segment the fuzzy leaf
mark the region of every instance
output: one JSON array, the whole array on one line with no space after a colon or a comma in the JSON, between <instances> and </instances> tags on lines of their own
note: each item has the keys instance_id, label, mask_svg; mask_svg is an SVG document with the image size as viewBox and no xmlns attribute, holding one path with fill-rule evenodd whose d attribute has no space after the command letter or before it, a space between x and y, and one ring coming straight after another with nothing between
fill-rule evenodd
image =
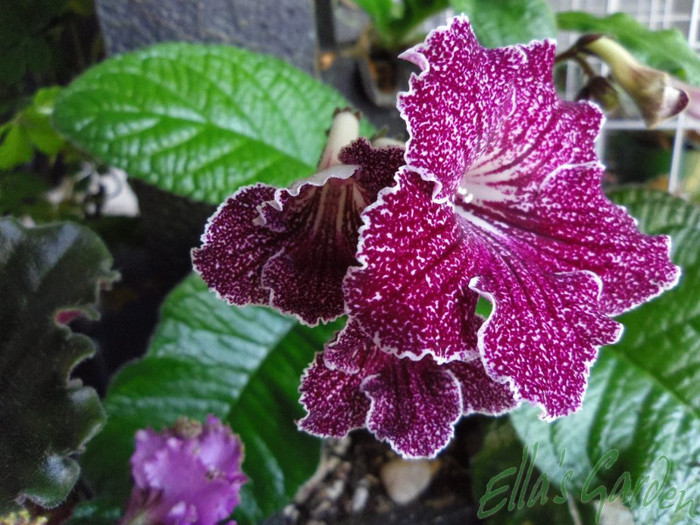
<instances>
[{"instance_id":1,"label":"fuzzy leaf","mask_svg":"<svg viewBox=\"0 0 700 525\"><path fill-rule=\"evenodd\" d=\"M611 196L615 201L628 207L647 234L670 234L673 239L673 260L683 268L682 283L662 296L620 317L626 329L622 340L616 345L603 348L591 374L589 386L581 412L549 424L538 420L532 409L524 408L512 413L512 421L524 442L531 446L537 441L539 448L536 463L557 484L561 483L571 468L572 474L566 484L583 502L627 495L623 501L633 512L636 523L690 523L698 514L698 498L700 494L700 351L700 258L700 209L663 193L640 189L617 191ZM689 508L688 500L695 500L694 511Z\"/></svg>"},{"instance_id":2,"label":"fuzzy leaf","mask_svg":"<svg viewBox=\"0 0 700 525\"><path fill-rule=\"evenodd\" d=\"M553 13L545 0L500 0L493 2L486 2L478 0L450 0L451 5L455 11L464 13L468 15L481 46L493 48L522 43L526 44L535 39L555 38L557 33L556 21Z\"/></svg>"},{"instance_id":3,"label":"fuzzy leaf","mask_svg":"<svg viewBox=\"0 0 700 525\"><path fill-rule=\"evenodd\" d=\"M617 13L604 18L600 18L584 12L564 12L557 14L557 22L560 29L581 32L606 34L613 36L639 60L649 66L666 71L692 84L700 86L700 57L688 44L678 29L667 29L654 31L650 30L625 13Z\"/></svg>"},{"instance_id":4,"label":"fuzzy leaf","mask_svg":"<svg viewBox=\"0 0 700 525\"><path fill-rule=\"evenodd\" d=\"M278 59L233 47L177 43L170 43L115 57L92 68L69 86L58 99L54 113L54 121L59 130L79 146L98 158L164 190L199 201L218 204L239 187L258 181L281 187L314 173L334 110L349 105L337 92Z\"/></svg>"},{"instance_id":5,"label":"fuzzy leaf","mask_svg":"<svg viewBox=\"0 0 700 525\"><path fill-rule=\"evenodd\" d=\"M100 428L105 418L97 394L69 376L78 363L94 353L94 346L86 336L74 334L64 323L79 315L96 316L95 303L100 286L110 282L117 276L110 271L112 260L106 248L95 234L82 227L68 223L27 229L10 219L0 221L0 382L0 420L2 424L0 435L0 515L28 498L45 507L55 506L65 499L77 479L80 469L72 457Z\"/></svg>"},{"instance_id":6,"label":"fuzzy leaf","mask_svg":"<svg viewBox=\"0 0 700 525\"><path fill-rule=\"evenodd\" d=\"M242 468L250 480L242 489L242 504L235 512L239 523L253 523L275 512L291 499L300 485L313 473L319 458L319 441L297 430L294 420L303 415L298 400L298 387L301 373L334 330L334 325L310 329L268 309L257 307L233 307L218 299L197 276L191 275L172 292L162 307L161 320L145 358L124 368L114 379L104 403L110 419L105 428L85 454L84 463L87 478L98 496L96 500L80 508L74 523L97 523L101 518L107 524L125 503L130 489L128 460L133 452L135 430L149 426L158 429L169 426L181 416L202 420L209 412L225 419L244 442L246 458Z\"/></svg>"}]
</instances>

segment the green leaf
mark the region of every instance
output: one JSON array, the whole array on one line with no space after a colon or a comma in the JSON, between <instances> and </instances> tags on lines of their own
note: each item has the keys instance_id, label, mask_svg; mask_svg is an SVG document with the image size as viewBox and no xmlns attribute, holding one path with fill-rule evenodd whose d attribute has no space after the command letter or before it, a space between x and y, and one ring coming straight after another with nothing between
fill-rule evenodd
<instances>
[{"instance_id":1,"label":"green leaf","mask_svg":"<svg viewBox=\"0 0 700 525\"><path fill-rule=\"evenodd\" d=\"M676 29L667 29L654 31L650 30L625 13L617 13L604 18L600 18L584 12L565 12L557 14L557 22L560 29L580 32L601 33L613 36L639 60L649 66L666 71L696 86L700 86L700 58L694 50L690 47L681 33Z\"/></svg>"},{"instance_id":2,"label":"green leaf","mask_svg":"<svg viewBox=\"0 0 700 525\"><path fill-rule=\"evenodd\" d=\"M403 12L402 4L391 0L356 0L353 2L368 14L375 28L380 32L384 31L393 20L399 19Z\"/></svg>"},{"instance_id":3,"label":"green leaf","mask_svg":"<svg viewBox=\"0 0 700 525\"><path fill-rule=\"evenodd\" d=\"M179 195L216 205L240 187L257 181L283 186L314 173L334 110L349 105L337 92L278 59L231 47L177 43L157 45L144 50L110 59L92 68L69 86L57 101L54 117L58 129L79 146L104 161L125 170L132 176Z\"/></svg>"},{"instance_id":4,"label":"green leaf","mask_svg":"<svg viewBox=\"0 0 700 525\"><path fill-rule=\"evenodd\" d=\"M411 41L419 39L415 33L416 28L428 18L446 9L449 4L448 0L356 0L355 3L365 10L370 17L374 28L381 44L389 49L395 49L404 48L412 43Z\"/></svg>"},{"instance_id":5,"label":"green leaf","mask_svg":"<svg viewBox=\"0 0 700 525\"><path fill-rule=\"evenodd\" d=\"M641 189L615 191L611 196L617 203L625 205L640 222L641 230L651 234L670 234L673 239L673 260L684 269L680 285L660 297L622 316L620 320L625 326L625 335L617 345L603 348L593 369L582 409L577 413L549 424L536 419L537 410L530 407L512 413L512 421L523 441L531 446L537 442L539 446L536 464L559 484L570 471L569 489L576 491L583 502L594 499L618 499L628 491L624 502L633 512L636 523L691 523L688 501L695 500L695 517L698 513L697 502L700 492L700 323L700 209L664 193Z\"/></svg>"},{"instance_id":6,"label":"green leaf","mask_svg":"<svg viewBox=\"0 0 700 525\"><path fill-rule=\"evenodd\" d=\"M97 394L69 376L76 364L94 353L94 346L87 336L74 334L61 320L66 321L78 315L97 316L95 308L99 287L112 281L117 275L109 271L112 263L109 253L96 235L83 227L67 223L27 229L11 219L0 222L0 316L2 322L0 334L0 420L2 424L0 435L0 516L27 498L45 507L55 506L65 499L77 480L80 468L71 457L99 430L105 418Z\"/></svg>"},{"instance_id":7,"label":"green leaf","mask_svg":"<svg viewBox=\"0 0 700 525\"><path fill-rule=\"evenodd\" d=\"M43 196L50 188L46 181L36 173L30 172L8 172L0 174L0 215L8 215L21 216L27 214L33 217L38 214L43 219L52 212L50 203L44 200Z\"/></svg>"},{"instance_id":8,"label":"green leaf","mask_svg":"<svg viewBox=\"0 0 700 525\"><path fill-rule=\"evenodd\" d=\"M497 0L493 1L473 0L450 0L451 5L455 11L466 13L469 17L474 30L481 45L492 48L521 43L528 43L532 40L537 39L555 38L557 34L556 20L546 0Z\"/></svg>"},{"instance_id":9,"label":"green leaf","mask_svg":"<svg viewBox=\"0 0 700 525\"><path fill-rule=\"evenodd\" d=\"M34 155L34 147L46 155L54 155L61 151L65 144L65 140L54 128L50 120L55 100L60 92L61 88L57 86L39 89L34 95L29 106L18 112L12 120L0 126L0 169L10 169L30 161Z\"/></svg>"},{"instance_id":10,"label":"green leaf","mask_svg":"<svg viewBox=\"0 0 700 525\"><path fill-rule=\"evenodd\" d=\"M51 122L51 118L56 100L61 91L61 87L55 86L54 87L39 89L35 94L31 105L20 114L18 118L18 122L23 128L34 145L38 150L47 155L54 155L61 151L65 145L65 141L61 135L56 131Z\"/></svg>"},{"instance_id":11,"label":"green leaf","mask_svg":"<svg viewBox=\"0 0 700 525\"><path fill-rule=\"evenodd\" d=\"M109 419L104 431L95 439L85 454L83 463L87 478L98 496L97 500L80 509L85 523L95 523L96 517L89 511L102 512L124 507L130 489L128 460L133 452L134 434L138 428L171 426L181 415L202 420L209 412L226 419L245 444L246 456L243 468L250 480L244 487L241 506L235 511L239 523L253 523L277 511L292 498L298 488L315 470L319 457L319 441L297 430L294 420L303 415L298 400L298 385L303 370L338 326L330 325L312 329L301 325L266 308L256 307L241 308L229 306L210 292L198 276L191 275L172 292L162 307L161 320L145 359L124 368L114 379L104 403Z\"/></svg>"},{"instance_id":12,"label":"green leaf","mask_svg":"<svg viewBox=\"0 0 700 525\"><path fill-rule=\"evenodd\" d=\"M0 134L0 169L8 169L28 162L32 159L34 151L29 138L25 130L16 122L13 121L6 124Z\"/></svg>"}]
</instances>

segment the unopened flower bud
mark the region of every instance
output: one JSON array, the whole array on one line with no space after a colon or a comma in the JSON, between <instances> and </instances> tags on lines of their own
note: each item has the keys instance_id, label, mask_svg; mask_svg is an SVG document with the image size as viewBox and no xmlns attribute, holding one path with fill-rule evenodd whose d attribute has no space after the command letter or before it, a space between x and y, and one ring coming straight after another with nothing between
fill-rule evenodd
<instances>
[{"instance_id":1,"label":"unopened flower bud","mask_svg":"<svg viewBox=\"0 0 700 525\"><path fill-rule=\"evenodd\" d=\"M327 142L318 165L320 171L341 163L338 157L341 150L359 137L359 117L358 113L348 108L336 110L334 114L332 124L328 134Z\"/></svg>"},{"instance_id":2,"label":"unopened flower bud","mask_svg":"<svg viewBox=\"0 0 700 525\"><path fill-rule=\"evenodd\" d=\"M685 92L689 98L689 102L685 110L687 114L696 119L700 120L700 88L685 83L675 77L671 77L670 81L672 86Z\"/></svg>"},{"instance_id":3,"label":"unopened flower bud","mask_svg":"<svg viewBox=\"0 0 700 525\"><path fill-rule=\"evenodd\" d=\"M580 48L601 58L610 68L612 76L627 93L632 97L639 109L648 127L652 127L659 123L680 113L688 104L689 98L685 92L673 86L667 73L640 64L629 52L616 42L609 38L597 36L592 39L579 41Z\"/></svg>"},{"instance_id":4,"label":"unopened flower bud","mask_svg":"<svg viewBox=\"0 0 700 525\"><path fill-rule=\"evenodd\" d=\"M599 104L605 111L609 111L615 108L619 105L619 98L617 92L607 79L601 76L595 76L589 80L585 86L580 91L577 96L577 100L592 100Z\"/></svg>"}]
</instances>

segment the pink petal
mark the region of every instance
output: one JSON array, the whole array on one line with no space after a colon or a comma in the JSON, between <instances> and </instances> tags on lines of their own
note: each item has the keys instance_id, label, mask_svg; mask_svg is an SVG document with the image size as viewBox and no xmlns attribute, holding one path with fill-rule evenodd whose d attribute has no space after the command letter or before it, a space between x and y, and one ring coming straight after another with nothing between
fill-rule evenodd
<instances>
[{"instance_id":1,"label":"pink petal","mask_svg":"<svg viewBox=\"0 0 700 525\"><path fill-rule=\"evenodd\" d=\"M441 367L429 356L419 361L396 358L377 349L377 353L382 354L383 366L363 381L361 389L371 400L372 404L367 420L367 428L375 434L377 438L388 441L394 450L404 457L433 457L449 443L454 434L454 425L461 416L463 405L459 383L446 367Z\"/></svg>"},{"instance_id":2,"label":"pink petal","mask_svg":"<svg viewBox=\"0 0 700 525\"><path fill-rule=\"evenodd\" d=\"M463 414L479 413L490 415L501 415L517 407L518 403L511 389L507 383L499 383L490 378L486 372L480 359L478 358L468 362L455 361L448 364L449 369L459 382L462 393L463 405Z\"/></svg>"},{"instance_id":3,"label":"pink petal","mask_svg":"<svg viewBox=\"0 0 700 525\"><path fill-rule=\"evenodd\" d=\"M150 429L138 431L136 435L136 449L131 459L131 463L135 486L124 517L121 523L131 523L140 520L145 522L172 525L188 523L199 523L203 525L213 525L230 515L236 505L240 502L239 491L247 479L240 469L243 458L243 446L238 437L214 416L208 416L204 426L192 426L186 431L177 425L157 433Z\"/></svg>"},{"instance_id":4,"label":"pink petal","mask_svg":"<svg viewBox=\"0 0 700 525\"><path fill-rule=\"evenodd\" d=\"M343 437L352 429L363 427L371 403L360 391L359 386L364 377L358 374L349 374L326 367L323 361L323 356L319 353L312 364L303 375L300 388L301 396L300 401L308 413L298 424L300 428L312 434L323 437Z\"/></svg>"},{"instance_id":5,"label":"pink petal","mask_svg":"<svg viewBox=\"0 0 700 525\"><path fill-rule=\"evenodd\" d=\"M587 383L588 372L600 346L615 342L621 334L621 326L601 312L599 300L601 284L599 278L590 272L552 273L538 265L537 252L517 239L495 238L493 231L476 229L464 219L460 218L461 226L470 233L474 256L465 263L465 270L478 276L472 280L471 287L489 299L493 305L493 312L479 333L480 351L486 369L491 378L509 381L518 399L523 399L543 407L545 417L550 419L568 414L580 408Z\"/></svg>"},{"instance_id":6,"label":"pink petal","mask_svg":"<svg viewBox=\"0 0 700 525\"><path fill-rule=\"evenodd\" d=\"M555 169L565 164L595 161L593 142L600 128L603 115L592 104L563 102L558 98L553 83L552 72L556 43L549 41L498 49L484 49L477 43L466 17L456 17L450 25L432 32L425 44L416 47L403 56L422 65L423 73L411 80L411 92L400 95L399 106L411 132L406 154L407 163L427 180L438 180L448 187L443 193L446 197L459 189L475 201L509 205L527 210L530 198L534 195L540 182Z\"/></svg>"},{"instance_id":7,"label":"pink petal","mask_svg":"<svg viewBox=\"0 0 700 525\"><path fill-rule=\"evenodd\" d=\"M513 78L524 61L524 56L517 48L485 49L478 44L466 17L455 17L448 27L442 27L430 33L425 42L403 53L401 57L418 65L422 70L421 75L411 77L410 91L399 95L398 106L408 126L410 137L406 152L406 162L428 180L438 180L444 187L439 195L448 196L455 191L465 171L482 153L514 108L514 93Z\"/></svg>"},{"instance_id":8,"label":"pink petal","mask_svg":"<svg viewBox=\"0 0 700 525\"><path fill-rule=\"evenodd\" d=\"M212 290L216 291L219 296L231 304L268 304L270 292L262 287L260 281L263 265L278 250L277 235L254 223L259 214L258 207L263 203L272 199L275 193L275 188L260 184L241 189L223 203L210 219L202 236L202 247L192 251L193 265Z\"/></svg>"},{"instance_id":9,"label":"pink petal","mask_svg":"<svg viewBox=\"0 0 700 525\"><path fill-rule=\"evenodd\" d=\"M333 370L339 370L348 374L356 374L361 371L361 364L366 357L374 352L372 340L367 337L357 320L351 318L344 329L336 335L334 339L326 345L323 354L323 359L326 366Z\"/></svg>"},{"instance_id":10,"label":"pink petal","mask_svg":"<svg viewBox=\"0 0 700 525\"><path fill-rule=\"evenodd\" d=\"M541 266L553 272L566 272L585 270L595 273L602 281L601 310L610 315L622 313L654 297L677 283L681 270L670 261L670 239L666 236L650 236L640 233L634 220L625 209L610 202L601 191L602 166L596 163L562 168L546 179L538 188L529 213L506 212L496 215L488 207L475 204L463 206L466 211L492 223L509 237L516 238L535 249Z\"/></svg>"}]
</instances>

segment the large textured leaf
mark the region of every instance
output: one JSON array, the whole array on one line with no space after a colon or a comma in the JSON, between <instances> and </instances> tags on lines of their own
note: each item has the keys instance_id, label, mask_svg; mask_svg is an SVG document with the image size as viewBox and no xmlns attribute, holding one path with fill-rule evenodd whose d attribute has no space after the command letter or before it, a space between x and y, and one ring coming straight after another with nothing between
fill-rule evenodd
<instances>
[{"instance_id":1,"label":"large textured leaf","mask_svg":"<svg viewBox=\"0 0 700 525\"><path fill-rule=\"evenodd\" d=\"M96 392L69 377L74 366L95 351L88 337L74 334L64 323L78 315L97 316L94 306L99 288L114 279L115 274L110 271L111 257L98 237L87 229L68 223L28 229L9 218L0 223L0 515L28 498L45 507L55 506L65 499L78 477L79 467L71 457L98 431L105 418Z\"/></svg>"},{"instance_id":2,"label":"large textured leaf","mask_svg":"<svg viewBox=\"0 0 700 525\"><path fill-rule=\"evenodd\" d=\"M627 14L617 13L604 18L600 18L584 12L565 12L557 14L557 22L560 29L581 32L601 33L613 36L642 62L652 67L666 71L694 85L700 85L700 57L688 44L680 32L676 29L668 29L652 31Z\"/></svg>"},{"instance_id":3,"label":"large textured leaf","mask_svg":"<svg viewBox=\"0 0 700 525\"><path fill-rule=\"evenodd\" d=\"M301 326L291 319L261 307L235 308L216 298L198 276L191 275L174 290L163 305L161 320L146 358L123 369L114 379L104 403L109 419L104 431L94 440L84 456L84 465L88 481L99 497L79 511L80 523L98 523L96 512L110 511L112 519L126 501L130 489L128 461L133 451L134 432L140 428L170 426L180 415L202 420L209 412L226 419L245 444L246 457L243 468L250 480L244 487L241 505L237 511L238 523L252 523L274 512L290 500L300 485L313 473L319 459L319 441L298 431L293 420L303 415L298 400L298 386L301 373L335 328L328 326L313 329Z\"/></svg>"},{"instance_id":4,"label":"large textured leaf","mask_svg":"<svg viewBox=\"0 0 700 525\"><path fill-rule=\"evenodd\" d=\"M458 12L466 13L469 17L479 41L483 46L492 48L521 43L528 43L534 39L555 38L557 33L557 28L554 16L546 0L503 0L488 2L481 0L449 0L452 7Z\"/></svg>"},{"instance_id":5,"label":"large textured leaf","mask_svg":"<svg viewBox=\"0 0 700 525\"><path fill-rule=\"evenodd\" d=\"M637 189L613 193L614 200L627 206L640 221L641 229L652 234L668 233L673 237L673 260L683 268L683 276L679 287L619 318L626 328L621 343L602 349L592 372L582 410L578 413L550 424L537 420L536 410L524 409L513 413L512 420L521 438L528 444L539 443L537 463L558 485L571 469L567 487L579 493L582 501L628 495L625 502L632 510L637 523L692 523L688 500L695 501L694 514L697 518L700 492L700 303L700 209L663 193Z\"/></svg>"},{"instance_id":6,"label":"large textured leaf","mask_svg":"<svg viewBox=\"0 0 700 525\"><path fill-rule=\"evenodd\" d=\"M76 144L107 163L124 169L130 175L182 196L217 205L240 186L258 181L282 186L313 173L321 152L334 109L349 105L338 93L278 59L232 47L171 43L116 57L92 68L69 86L58 100L54 112L54 124Z\"/></svg>"}]
</instances>

